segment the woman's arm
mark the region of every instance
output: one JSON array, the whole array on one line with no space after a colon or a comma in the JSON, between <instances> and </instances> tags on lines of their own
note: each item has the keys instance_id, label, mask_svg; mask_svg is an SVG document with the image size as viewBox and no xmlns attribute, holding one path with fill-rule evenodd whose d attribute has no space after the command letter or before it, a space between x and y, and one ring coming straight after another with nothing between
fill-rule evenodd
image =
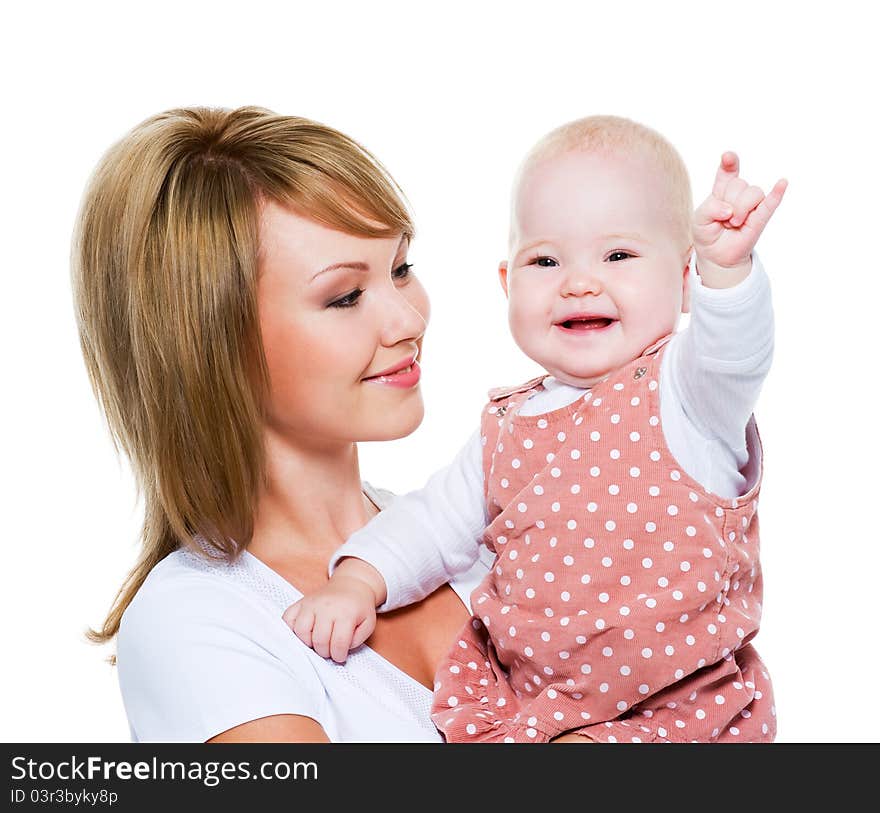
<instances>
[{"instance_id":1,"label":"woman's arm","mask_svg":"<svg viewBox=\"0 0 880 813\"><path fill-rule=\"evenodd\" d=\"M208 743L305 743L330 742L322 726L312 718L300 715L274 715L250 721L227 730L207 740Z\"/></svg>"}]
</instances>

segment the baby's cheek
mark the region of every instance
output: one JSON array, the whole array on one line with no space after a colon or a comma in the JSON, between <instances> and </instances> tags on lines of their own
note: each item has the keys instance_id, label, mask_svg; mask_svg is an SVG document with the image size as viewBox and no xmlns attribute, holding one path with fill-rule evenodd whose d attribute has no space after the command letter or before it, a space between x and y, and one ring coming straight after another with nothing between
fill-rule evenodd
<instances>
[{"instance_id":1,"label":"baby's cheek","mask_svg":"<svg viewBox=\"0 0 880 813\"><path fill-rule=\"evenodd\" d=\"M509 325L512 334L517 343L521 346L525 343L527 344L531 342L537 331L537 318L534 312L519 302L511 302L509 309Z\"/></svg>"}]
</instances>

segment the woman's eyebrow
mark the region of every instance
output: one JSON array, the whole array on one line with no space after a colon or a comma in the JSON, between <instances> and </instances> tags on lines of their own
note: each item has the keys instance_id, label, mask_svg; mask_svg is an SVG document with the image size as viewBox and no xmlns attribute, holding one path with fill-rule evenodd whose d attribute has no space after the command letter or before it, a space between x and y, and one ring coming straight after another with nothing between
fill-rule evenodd
<instances>
[{"instance_id":1,"label":"woman's eyebrow","mask_svg":"<svg viewBox=\"0 0 880 813\"><path fill-rule=\"evenodd\" d=\"M332 264L320 270L311 278L310 283L319 276L327 272L343 269L347 269L359 271L368 271L369 267L366 263L359 261L355 261L351 262L343 262Z\"/></svg>"},{"instance_id":2,"label":"woman's eyebrow","mask_svg":"<svg viewBox=\"0 0 880 813\"><path fill-rule=\"evenodd\" d=\"M355 270L356 271L365 272L369 270L369 265L361 261L349 261L331 264L317 272L313 276L310 280L310 283L319 276L327 272L343 269ZM401 247L409 244L409 240L406 235L402 235L398 244L396 253L400 251Z\"/></svg>"}]
</instances>

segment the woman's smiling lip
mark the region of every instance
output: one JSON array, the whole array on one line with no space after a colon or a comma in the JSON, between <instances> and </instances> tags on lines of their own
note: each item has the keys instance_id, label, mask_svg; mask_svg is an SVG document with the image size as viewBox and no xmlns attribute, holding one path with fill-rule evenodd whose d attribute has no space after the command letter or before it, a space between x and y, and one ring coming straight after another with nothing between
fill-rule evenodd
<instances>
[{"instance_id":1,"label":"woman's smiling lip","mask_svg":"<svg viewBox=\"0 0 880 813\"><path fill-rule=\"evenodd\" d=\"M399 363L374 376L366 377L361 380L365 382L387 385L395 387L410 388L416 385L420 379L420 367L416 360L417 356L413 355Z\"/></svg>"}]
</instances>

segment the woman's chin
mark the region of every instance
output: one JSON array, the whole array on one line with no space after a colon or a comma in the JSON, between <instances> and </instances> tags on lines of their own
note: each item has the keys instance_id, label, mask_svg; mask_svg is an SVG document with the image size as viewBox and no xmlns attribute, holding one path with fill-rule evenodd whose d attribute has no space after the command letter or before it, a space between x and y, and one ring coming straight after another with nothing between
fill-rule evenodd
<instances>
[{"instance_id":1,"label":"woman's chin","mask_svg":"<svg viewBox=\"0 0 880 813\"><path fill-rule=\"evenodd\" d=\"M396 409L389 410L384 414L376 417L375 421L361 434L360 440L365 442L397 440L409 436L418 428L424 417L424 406L420 398L418 400Z\"/></svg>"}]
</instances>

